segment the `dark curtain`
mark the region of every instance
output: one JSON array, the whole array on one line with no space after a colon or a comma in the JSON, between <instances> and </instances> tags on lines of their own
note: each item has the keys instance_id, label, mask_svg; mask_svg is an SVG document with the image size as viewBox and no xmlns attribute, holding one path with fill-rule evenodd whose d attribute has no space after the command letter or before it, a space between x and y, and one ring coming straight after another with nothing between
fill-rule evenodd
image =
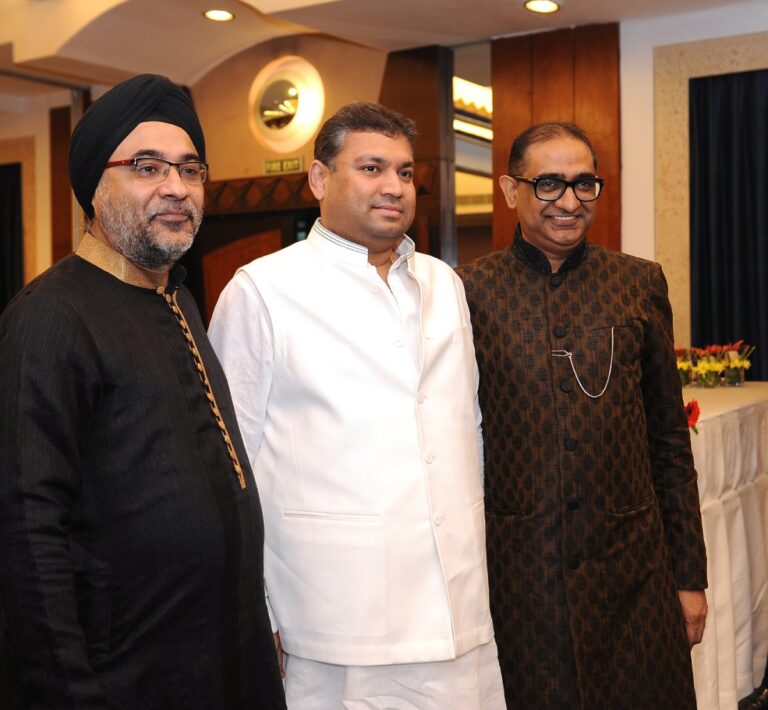
<instances>
[{"instance_id":1,"label":"dark curtain","mask_svg":"<svg viewBox=\"0 0 768 710\"><path fill-rule=\"evenodd\" d=\"M749 379L768 380L768 70L694 79L690 80L691 291L692 345L699 346L714 343L728 343L742 338L757 348L751 358L752 366L746 375Z\"/></svg>"},{"instance_id":2,"label":"dark curtain","mask_svg":"<svg viewBox=\"0 0 768 710\"><path fill-rule=\"evenodd\" d=\"M22 240L21 164L13 164L0 165L0 313L12 297L23 286Z\"/></svg>"}]
</instances>

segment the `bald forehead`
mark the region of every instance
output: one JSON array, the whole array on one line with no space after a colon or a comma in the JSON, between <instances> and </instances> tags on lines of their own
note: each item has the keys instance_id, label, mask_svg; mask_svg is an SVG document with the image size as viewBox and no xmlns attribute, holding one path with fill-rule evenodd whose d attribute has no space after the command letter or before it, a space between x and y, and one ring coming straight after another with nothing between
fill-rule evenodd
<instances>
[{"instance_id":1,"label":"bald forehead","mask_svg":"<svg viewBox=\"0 0 768 710\"><path fill-rule=\"evenodd\" d=\"M589 147L582 141L569 135L558 137L533 143L528 146L524 154L523 163L524 171L534 173L538 176L544 174L550 174L560 176L567 165L570 173L581 175L593 173L595 168L593 157Z\"/></svg>"}]
</instances>

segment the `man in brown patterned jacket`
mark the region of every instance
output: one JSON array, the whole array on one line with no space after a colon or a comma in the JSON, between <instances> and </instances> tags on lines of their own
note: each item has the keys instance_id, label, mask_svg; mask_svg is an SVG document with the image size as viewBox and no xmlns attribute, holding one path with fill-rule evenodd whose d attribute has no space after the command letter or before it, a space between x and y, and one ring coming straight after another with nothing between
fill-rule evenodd
<instances>
[{"instance_id":1,"label":"man in brown patterned jacket","mask_svg":"<svg viewBox=\"0 0 768 710\"><path fill-rule=\"evenodd\" d=\"M706 563L696 480L673 347L672 316L663 272L657 264L589 244L586 239L602 184L592 143L574 124L550 123L527 128L513 143L508 174L499 180L509 206L518 210L519 223L512 246L460 269L470 307L481 377L480 400L484 420L487 535L491 604L509 708L615 708L683 710L696 707L689 649L701 640L706 616Z\"/></svg>"}]
</instances>

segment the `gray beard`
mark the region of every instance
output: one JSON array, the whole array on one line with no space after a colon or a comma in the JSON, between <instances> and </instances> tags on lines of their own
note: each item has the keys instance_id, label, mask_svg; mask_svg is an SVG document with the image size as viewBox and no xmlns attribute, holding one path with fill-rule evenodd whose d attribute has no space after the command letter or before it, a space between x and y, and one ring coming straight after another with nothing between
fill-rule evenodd
<instances>
[{"instance_id":1,"label":"gray beard","mask_svg":"<svg viewBox=\"0 0 768 710\"><path fill-rule=\"evenodd\" d=\"M186 200L181 207L190 216L190 221L181 223L169 223L164 229L175 234L186 233L186 240L165 241L160 237L151 217L138 210L130 200L115 197L109 189L100 184L98 189L104 189L102 196L104 208L99 215L99 222L105 234L114 248L132 262L146 269L155 271L167 269L178 261L191 247L202 220L202 211Z\"/></svg>"},{"instance_id":2,"label":"gray beard","mask_svg":"<svg viewBox=\"0 0 768 710\"><path fill-rule=\"evenodd\" d=\"M194 226L194 232L188 234L188 239L182 242L177 241L170 243L159 241L154 233L152 226L136 225L132 233L116 230L110 230L109 236L116 250L131 261L144 268L155 271L162 270L175 264L191 247L199 224ZM179 232L190 226L186 223L176 228L168 228L172 231ZM112 226L102 219L102 223L105 228Z\"/></svg>"}]
</instances>

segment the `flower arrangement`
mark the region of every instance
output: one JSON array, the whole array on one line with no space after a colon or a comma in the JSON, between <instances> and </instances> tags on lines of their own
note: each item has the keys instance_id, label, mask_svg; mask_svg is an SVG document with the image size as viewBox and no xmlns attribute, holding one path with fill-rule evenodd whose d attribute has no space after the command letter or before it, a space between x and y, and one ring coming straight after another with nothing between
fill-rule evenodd
<instances>
[{"instance_id":1,"label":"flower arrangement","mask_svg":"<svg viewBox=\"0 0 768 710\"><path fill-rule=\"evenodd\" d=\"M699 386L712 387L722 384L736 386L743 384L745 372L751 365L749 358L755 350L754 346L745 345L743 339L732 343L723 345L715 344L701 348L681 349L676 350L677 362L677 367L683 386L696 382Z\"/></svg>"},{"instance_id":2,"label":"flower arrangement","mask_svg":"<svg viewBox=\"0 0 768 710\"><path fill-rule=\"evenodd\" d=\"M690 349L676 349L677 369L683 386L691 384L693 380L693 364Z\"/></svg>"},{"instance_id":3,"label":"flower arrangement","mask_svg":"<svg viewBox=\"0 0 768 710\"><path fill-rule=\"evenodd\" d=\"M745 345L743 339L736 342L723 346L723 353L726 364L726 368L724 372L725 383L734 386L738 386L743 383L745 371L751 367L751 363L749 359L755 348L754 346Z\"/></svg>"},{"instance_id":4,"label":"flower arrangement","mask_svg":"<svg viewBox=\"0 0 768 710\"><path fill-rule=\"evenodd\" d=\"M702 387L713 387L719 384L721 375L726 368L726 364L719 356L719 354L711 353L703 354L699 351L693 370L696 376L696 380Z\"/></svg>"},{"instance_id":5,"label":"flower arrangement","mask_svg":"<svg viewBox=\"0 0 768 710\"><path fill-rule=\"evenodd\" d=\"M694 433L698 434L698 431L696 427L700 414L700 408L696 399L691 399L685 406L685 411L689 427Z\"/></svg>"}]
</instances>

